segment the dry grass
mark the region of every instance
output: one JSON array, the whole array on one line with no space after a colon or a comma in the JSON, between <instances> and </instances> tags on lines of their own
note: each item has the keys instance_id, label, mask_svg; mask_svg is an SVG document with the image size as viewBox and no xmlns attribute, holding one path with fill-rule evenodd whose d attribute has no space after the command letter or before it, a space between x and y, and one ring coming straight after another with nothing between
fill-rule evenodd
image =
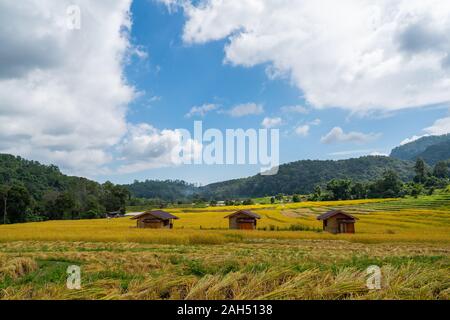
<instances>
[{"instance_id":1,"label":"dry grass","mask_svg":"<svg viewBox=\"0 0 450 320\"><path fill-rule=\"evenodd\" d=\"M449 258L450 248L427 244L360 244L341 241L309 240L298 240L293 242L280 241L271 243L208 245L158 245L122 243L14 242L6 244L1 248L2 262L14 260L6 265L21 265L21 268L0 268L4 281L0 286L0 299L249 299L448 299L450 287ZM70 263L80 265L82 269L82 290L71 291L65 288L65 270ZM374 263L382 268L382 290L367 290L365 269Z\"/></svg>"},{"instance_id":2,"label":"dry grass","mask_svg":"<svg viewBox=\"0 0 450 320\"><path fill-rule=\"evenodd\" d=\"M226 214L238 207L222 207L199 209L173 209L169 211L180 217L174 230L145 230L135 228L135 222L128 218L84 221L55 221L6 226L0 226L0 299L446 299L450 299L450 201L446 195L416 199L327 202L312 202L282 205L256 205L251 208L263 216L256 231L227 231ZM322 228L315 216L331 208L342 208L358 216L355 235L334 235L313 231L287 231L293 224L316 230ZM66 290L66 268L73 263L82 267L82 289L74 291ZM367 267L374 264L382 267L382 290L369 291L365 285Z\"/></svg>"}]
</instances>

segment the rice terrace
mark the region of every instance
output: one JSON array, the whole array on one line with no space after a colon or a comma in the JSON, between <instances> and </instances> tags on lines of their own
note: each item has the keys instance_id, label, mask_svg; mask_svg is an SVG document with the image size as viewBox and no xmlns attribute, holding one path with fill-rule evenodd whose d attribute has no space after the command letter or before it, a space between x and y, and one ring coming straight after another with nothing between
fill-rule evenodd
<instances>
[{"instance_id":1,"label":"rice terrace","mask_svg":"<svg viewBox=\"0 0 450 320\"><path fill-rule=\"evenodd\" d=\"M261 204L250 207L262 217L256 231L230 231L224 216L239 207L177 208L167 210L180 217L173 230L137 229L130 217L96 220L56 221L0 226L0 299L450 299L450 193L443 192L436 195L402 199L362 200L293 203L279 205ZM343 209L358 217L357 233L336 235L321 232L321 224L315 217L330 208ZM65 287L67 266L81 265L83 282L81 290L71 291ZM380 265L382 272L382 289L374 292L366 288L366 268L371 265Z\"/></svg>"},{"instance_id":2,"label":"rice terrace","mask_svg":"<svg viewBox=\"0 0 450 320\"><path fill-rule=\"evenodd\" d=\"M137 311L150 318L161 313L165 319L232 319L304 317L310 307L312 315L330 318L392 315L385 305L403 306L402 314L424 312L425 318L450 302L450 0L77 0L0 0L0 309L17 317L23 311L61 316L89 315L89 305L128 319ZM60 313L53 308L59 304L65 309Z\"/></svg>"}]
</instances>

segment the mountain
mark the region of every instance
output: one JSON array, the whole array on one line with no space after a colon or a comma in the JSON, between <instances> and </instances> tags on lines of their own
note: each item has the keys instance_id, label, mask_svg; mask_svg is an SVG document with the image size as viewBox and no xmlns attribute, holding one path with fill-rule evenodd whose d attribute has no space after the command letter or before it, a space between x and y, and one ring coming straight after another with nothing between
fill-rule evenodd
<instances>
[{"instance_id":1,"label":"mountain","mask_svg":"<svg viewBox=\"0 0 450 320\"><path fill-rule=\"evenodd\" d=\"M368 156L364 157L337 161L329 160L305 160L294 162L280 166L278 175L266 176L258 175L247 178L232 180L208 185L200 188L201 194L207 197L213 197L223 199L237 197L257 197L278 194L276 193L293 194L304 194L311 193L316 185L320 184L322 185L333 179L351 179L356 182L371 181L380 178L385 171L391 169L398 173L401 179L405 181L410 180L414 175L413 163L409 161L405 161L388 157L376 156Z\"/></svg>"},{"instance_id":2,"label":"mountain","mask_svg":"<svg viewBox=\"0 0 450 320\"><path fill-rule=\"evenodd\" d=\"M450 140L446 141L432 145L427 148L421 153L417 156L417 158L421 158L427 163L430 165L435 165L437 162L442 161L450 161Z\"/></svg>"},{"instance_id":3,"label":"mountain","mask_svg":"<svg viewBox=\"0 0 450 320\"><path fill-rule=\"evenodd\" d=\"M371 181L380 178L386 170L391 169L398 173L401 179L405 181L409 180L414 176L413 162L379 156L368 156L359 158L335 161L331 160L304 160L281 165L278 174L273 176L256 175L251 177L221 182L199 187L182 181L174 180L161 181L147 180L142 182L136 181L132 184L119 186L128 190L134 197L159 199L167 201L191 201L193 197L197 196L220 199L243 197L258 197L280 193L291 194L304 194L311 193L316 185L323 185L333 179L351 179L356 182ZM114 185L102 185L84 178L72 177L62 174L56 166L46 166L39 163L8 155L0 155L0 184L10 184L16 182L23 184L38 203L47 206L46 201L53 194L69 193L83 211L92 207L91 202L99 203L108 209L109 201L105 194L109 189L113 195L121 191L113 191Z\"/></svg>"},{"instance_id":4,"label":"mountain","mask_svg":"<svg viewBox=\"0 0 450 320\"><path fill-rule=\"evenodd\" d=\"M139 198L156 199L162 199L168 201L180 201L186 200L191 197L194 193L198 191L196 186L188 183L184 181L176 180L168 180L164 181L152 180L147 180L142 182L136 181L133 183L128 185L124 185L130 192L134 196Z\"/></svg>"},{"instance_id":5,"label":"mountain","mask_svg":"<svg viewBox=\"0 0 450 320\"><path fill-rule=\"evenodd\" d=\"M390 156L397 159L414 161L418 158L422 158L430 165L434 165L436 162L450 159L450 150L449 146L450 140L450 133L445 135L437 136L427 136L411 142L400 146L393 149Z\"/></svg>"},{"instance_id":6,"label":"mountain","mask_svg":"<svg viewBox=\"0 0 450 320\"><path fill-rule=\"evenodd\" d=\"M99 184L84 178L66 176L60 172L59 168L53 165L43 165L36 161L32 161L11 155L5 154L0 154L0 184L10 184L19 183L25 186L31 195L36 199L42 198L43 194L50 191L60 192L72 189L83 184L85 188L89 184L97 185Z\"/></svg>"},{"instance_id":7,"label":"mountain","mask_svg":"<svg viewBox=\"0 0 450 320\"><path fill-rule=\"evenodd\" d=\"M126 189L108 182L102 185L94 181L79 177L66 176L54 165L43 165L36 161L30 161L23 158L5 154L0 154L0 190L1 194L0 211L4 210L4 204L3 200L7 199L8 220L13 223L17 222L62 219L92 218L101 216L105 213L124 209L129 194Z\"/></svg>"}]
</instances>

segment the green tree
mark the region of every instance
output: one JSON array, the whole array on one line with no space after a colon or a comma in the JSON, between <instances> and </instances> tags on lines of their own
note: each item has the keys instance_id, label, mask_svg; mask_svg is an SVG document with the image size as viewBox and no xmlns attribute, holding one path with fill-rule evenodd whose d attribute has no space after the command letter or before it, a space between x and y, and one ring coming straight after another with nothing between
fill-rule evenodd
<instances>
[{"instance_id":1,"label":"green tree","mask_svg":"<svg viewBox=\"0 0 450 320\"><path fill-rule=\"evenodd\" d=\"M271 197L270 201L272 205L273 204L275 203L275 197Z\"/></svg>"},{"instance_id":2,"label":"green tree","mask_svg":"<svg viewBox=\"0 0 450 320\"><path fill-rule=\"evenodd\" d=\"M417 183L413 185L411 192L411 196L415 197L416 199L421 193L422 195L423 190L423 186L420 184Z\"/></svg>"},{"instance_id":3,"label":"green tree","mask_svg":"<svg viewBox=\"0 0 450 320\"><path fill-rule=\"evenodd\" d=\"M320 201L322 198L322 189L320 185L316 185L314 189L314 193L312 197L312 200L315 201Z\"/></svg>"},{"instance_id":4,"label":"green tree","mask_svg":"<svg viewBox=\"0 0 450 320\"><path fill-rule=\"evenodd\" d=\"M27 189L20 185L13 185L8 191L8 203L7 201L8 220L12 223L18 223L25 222L26 212L31 202L31 197Z\"/></svg>"},{"instance_id":5,"label":"green tree","mask_svg":"<svg viewBox=\"0 0 450 320\"><path fill-rule=\"evenodd\" d=\"M360 182L356 182L351 188L351 194L354 199L363 199L367 198L368 193L368 189L366 184Z\"/></svg>"},{"instance_id":6,"label":"green tree","mask_svg":"<svg viewBox=\"0 0 450 320\"><path fill-rule=\"evenodd\" d=\"M125 187L121 186L115 185L108 181L103 184L103 204L107 212L111 212L120 211L125 213L126 203L130 196L130 192Z\"/></svg>"},{"instance_id":7,"label":"green tree","mask_svg":"<svg viewBox=\"0 0 450 320\"><path fill-rule=\"evenodd\" d=\"M351 184L352 184L351 180L347 179L332 179L327 185L327 190L331 192L334 200L346 200L350 199L351 193Z\"/></svg>"},{"instance_id":8,"label":"green tree","mask_svg":"<svg viewBox=\"0 0 450 320\"><path fill-rule=\"evenodd\" d=\"M301 199L299 195L295 194L292 199L294 203L298 203L301 202Z\"/></svg>"},{"instance_id":9,"label":"green tree","mask_svg":"<svg viewBox=\"0 0 450 320\"><path fill-rule=\"evenodd\" d=\"M393 198L398 197L401 195L403 188L403 184L396 172L392 170L387 170L383 175L382 179L376 181L369 186L369 196L372 198Z\"/></svg>"},{"instance_id":10,"label":"green tree","mask_svg":"<svg viewBox=\"0 0 450 320\"><path fill-rule=\"evenodd\" d=\"M53 208L55 215L56 219L72 219L74 218L75 200L72 194L68 192L65 192L58 195L54 203L54 207Z\"/></svg>"},{"instance_id":11,"label":"green tree","mask_svg":"<svg viewBox=\"0 0 450 320\"><path fill-rule=\"evenodd\" d=\"M446 178L449 176L448 165L446 162L442 161L439 161L435 166L433 172L433 176L437 177L438 178Z\"/></svg>"},{"instance_id":12,"label":"green tree","mask_svg":"<svg viewBox=\"0 0 450 320\"><path fill-rule=\"evenodd\" d=\"M420 158L419 157L416 161L414 169L415 169L416 177L415 175L414 181L418 183L422 183L425 181L426 177L426 166L424 160Z\"/></svg>"},{"instance_id":13,"label":"green tree","mask_svg":"<svg viewBox=\"0 0 450 320\"><path fill-rule=\"evenodd\" d=\"M7 222L7 211L8 199L8 195L10 188L9 186L5 185L0 185L0 198L1 202L0 204L0 208L2 208L3 218L3 224L6 224Z\"/></svg>"}]
</instances>

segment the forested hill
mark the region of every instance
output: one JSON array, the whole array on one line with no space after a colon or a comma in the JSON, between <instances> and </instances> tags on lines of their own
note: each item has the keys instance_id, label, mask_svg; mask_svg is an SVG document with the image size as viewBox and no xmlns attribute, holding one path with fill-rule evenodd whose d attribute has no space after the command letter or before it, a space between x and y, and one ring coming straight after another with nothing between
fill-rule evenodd
<instances>
[{"instance_id":1,"label":"forested hill","mask_svg":"<svg viewBox=\"0 0 450 320\"><path fill-rule=\"evenodd\" d=\"M445 135L437 136L427 136L395 148L392 151L390 156L397 159L414 161L418 158L423 158L429 165L433 165L440 161L445 161L450 159L450 133Z\"/></svg>"},{"instance_id":2,"label":"forested hill","mask_svg":"<svg viewBox=\"0 0 450 320\"><path fill-rule=\"evenodd\" d=\"M130 185L118 186L109 183L102 185L84 178L72 177L62 174L56 166L46 166L39 163L8 155L0 155L0 185L10 185L18 183L24 186L36 202L34 210L40 212L59 212L56 204L67 202L74 204L78 213L89 211L101 212L115 210L120 206L110 199L117 195L122 203L125 195L122 189L127 189L133 197L159 199L166 201L190 201L195 195L207 198L223 199L239 197L257 197L281 193L290 194L306 194L311 193L316 185L324 185L332 179L350 179L356 182L371 181L380 178L385 171L391 169L398 173L399 177L405 181L412 179L414 175L414 163L386 157L372 156L336 161L304 160L282 165L277 175L271 176L264 176L258 175L251 177L211 184L207 186L199 188L183 181L160 181L148 180L141 182L136 181Z\"/></svg>"},{"instance_id":3,"label":"forested hill","mask_svg":"<svg viewBox=\"0 0 450 320\"><path fill-rule=\"evenodd\" d=\"M6 154L0 154L0 184L9 185L18 183L26 187L30 194L34 196L37 199L42 198L45 192L52 191L58 192L67 190L81 183L89 183L98 184L83 178L73 177L65 175L60 172L59 168L53 165L48 166L43 165L36 161L32 161Z\"/></svg>"},{"instance_id":4,"label":"forested hill","mask_svg":"<svg viewBox=\"0 0 450 320\"><path fill-rule=\"evenodd\" d=\"M124 185L131 193L134 197L152 199L161 199L167 201L186 201L191 198L194 193L199 192L196 186L180 180L168 180L164 181L152 180L147 180L142 182L136 181L129 185Z\"/></svg>"},{"instance_id":5,"label":"forested hill","mask_svg":"<svg viewBox=\"0 0 450 320\"><path fill-rule=\"evenodd\" d=\"M215 197L220 199L236 197L257 197L278 194L276 193L293 194L306 194L311 193L316 185L324 184L333 179L350 179L356 182L371 181L380 178L385 171L391 169L398 173L399 177L405 181L412 179L414 175L414 163L382 156L367 156L365 157L338 161L328 160L324 161L318 160L304 160L282 165L277 175L269 176L256 175L252 177L222 182L209 185L201 188L201 193L206 197Z\"/></svg>"},{"instance_id":6,"label":"forested hill","mask_svg":"<svg viewBox=\"0 0 450 320\"><path fill-rule=\"evenodd\" d=\"M446 141L436 144L430 146L416 157L421 158L430 165L434 165L439 162L442 161L449 161L450 163L450 140Z\"/></svg>"},{"instance_id":7,"label":"forested hill","mask_svg":"<svg viewBox=\"0 0 450 320\"><path fill-rule=\"evenodd\" d=\"M0 199L0 211L4 213L4 201L7 201L7 215L6 220L12 223L28 221L39 221L49 219L66 219L91 218L103 216L107 212L125 210L125 203L129 196L129 192L125 188L113 184L109 182L102 184L84 178L67 176L61 173L58 167L52 165L48 166L40 164L39 162L26 160L20 157L0 153Z\"/></svg>"}]
</instances>

